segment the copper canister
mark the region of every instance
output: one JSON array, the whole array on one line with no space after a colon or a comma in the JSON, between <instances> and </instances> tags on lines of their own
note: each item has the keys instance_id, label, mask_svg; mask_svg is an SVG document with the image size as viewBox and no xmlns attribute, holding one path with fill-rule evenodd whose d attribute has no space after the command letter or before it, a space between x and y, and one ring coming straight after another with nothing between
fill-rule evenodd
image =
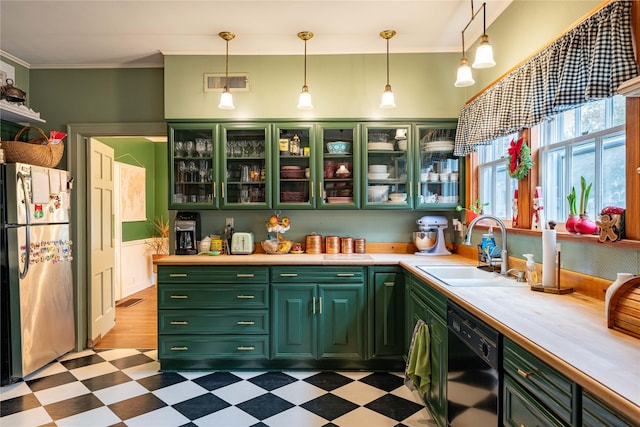
<instances>
[{"instance_id":1,"label":"copper canister","mask_svg":"<svg viewBox=\"0 0 640 427\"><path fill-rule=\"evenodd\" d=\"M322 236L312 233L314 234L308 235L307 234L305 243L306 253L313 254L318 254L322 253Z\"/></svg>"},{"instance_id":2,"label":"copper canister","mask_svg":"<svg viewBox=\"0 0 640 427\"><path fill-rule=\"evenodd\" d=\"M341 241L340 237L336 236L327 236L325 239L325 252L328 254L336 254L340 253L340 245Z\"/></svg>"},{"instance_id":3,"label":"copper canister","mask_svg":"<svg viewBox=\"0 0 640 427\"><path fill-rule=\"evenodd\" d=\"M350 254L354 253L354 239L351 237L343 237L341 240L341 252L345 254Z\"/></svg>"},{"instance_id":4,"label":"copper canister","mask_svg":"<svg viewBox=\"0 0 640 427\"><path fill-rule=\"evenodd\" d=\"M355 244L355 253L362 254L366 252L366 241L364 238L360 237L361 238L357 238L354 240Z\"/></svg>"}]
</instances>

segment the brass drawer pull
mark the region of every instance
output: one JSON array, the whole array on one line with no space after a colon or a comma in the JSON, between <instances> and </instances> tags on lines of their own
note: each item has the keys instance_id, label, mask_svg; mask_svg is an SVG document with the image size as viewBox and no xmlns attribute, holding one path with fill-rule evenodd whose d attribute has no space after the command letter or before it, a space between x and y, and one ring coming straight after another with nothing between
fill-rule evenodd
<instances>
[{"instance_id":1,"label":"brass drawer pull","mask_svg":"<svg viewBox=\"0 0 640 427\"><path fill-rule=\"evenodd\" d=\"M255 325L255 322L253 321L238 321L237 324L240 325Z\"/></svg>"},{"instance_id":2,"label":"brass drawer pull","mask_svg":"<svg viewBox=\"0 0 640 427\"><path fill-rule=\"evenodd\" d=\"M316 314L316 297L313 297L312 300L312 314Z\"/></svg>"},{"instance_id":3,"label":"brass drawer pull","mask_svg":"<svg viewBox=\"0 0 640 427\"><path fill-rule=\"evenodd\" d=\"M256 297L253 295L239 295L238 294L237 299L253 299Z\"/></svg>"},{"instance_id":4,"label":"brass drawer pull","mask_svg":"<svg viewBox=\"0 0 640 427\"><path fill-rule=\"evenodd\" d=\"M189 275L186 273L173 273L169 274L169 277L186 277Z\"/></svg>"},{"instance_id":5,"label":"brass drawer pull","mask_svg":"<svg viewBox=\"0 0 640 427\"><path fill-rule=\"evenodd\" d=\"M171 295L170 298L173 299L188 299L188 296L184 295Z\"/></svg>"},{"instance_id":6,"label":"brass drawer pull","mask_svg":"<svg viewBox=\"0 0 640 427\"><path fill-rule=\"evenodd\" d=\"M187 345L182 347L171 347L171 351L187 351L188 349Z\"/></svg>"},{"instance_id":7,"label":"brass drawer pull","mask_svg":"<svg viewBox=\"0 0 640 427\"><path fill-rule=\"evenodd\" d=\"M241 278L251 278L255 277L255 275L251 273L241 274L243 273L240 273L236 274L236 277Z\"/></svg>"},{"instance_id":8,"label":"brass drawer pull","mask_svg":"<svg viewBox=\"0 0 640 427\"><path fill-rule=\"evenodd\" d=\"M296 273L281 273L280 276L283 277L296 277L299 275Z\"/></svg>"},{"instance_id":9,"label":"brass drawer pull","mask_svg":"<svg viewBox=\"0 0 640 427\"><path fill-rule=\"evenodd\" d=\"M171 321L170 324L173 325L188 325L188 321Z\"/></svg>"},{"instance_id":10,"label":"brass drawer pull","mask_svg":"<svg viewBox=\"0 0 640 427\"><path fill-rule=\"evenodd\" d=\"M251 346L238 346L237 349L239 351L251 351L255 350L255 347Z\"/></svg>"},{"instance_id":11,"label":"brass drawer pull","mask_svg":"<svg viewBox=\"0 0 640 427\"><path fill-rule=\"evenodd\" d=\"M353 273L337 273L336 276L339 277L353 277L356 275Z\"/></svg>"},{"instance_id":12,"label":"brass drawer pull","mask_svg":"<svg viewBox=\"0 0 640 427\"><path fill-rule=\"evenodd\" d=\"M525 371L521 369L517 369L518 374L525 378L529 378L529 377L534 374L531 372Z\"/></svg>"},{"instance_id":13,"label":"brass drawer pull","mask_svg":"<svg viewBox=\"0 0 640 427\"><path fill-rule=\"evenodd\" d=\"M394 287L395 285L395 283L393 282L384 282L384 286L387 287Z\"/></svg>"},{"instance_id":14,"label":"brass drawer pull","mask_svg":"<svg viewBox=\"0 0 640 427\"><path fill-rule=\"evenodd\" d=\"M321 316L322 312L322 297L319 297L319 304L318 302L319 309L319 313Z\"/></svg>"}]
</instances>

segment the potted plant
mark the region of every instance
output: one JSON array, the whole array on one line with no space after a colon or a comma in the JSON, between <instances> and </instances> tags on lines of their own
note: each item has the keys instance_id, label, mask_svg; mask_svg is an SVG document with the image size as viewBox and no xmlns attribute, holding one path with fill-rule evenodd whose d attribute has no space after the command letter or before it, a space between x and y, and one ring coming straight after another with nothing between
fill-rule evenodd
<instances>
[{"instance_id":1,"label":"potted plant","mask_svg":"<svg viewBox=\"0 0 640 427\"><path fill-rule=\"evenodd\" d=\"M164 219L162 216L158 216L152 223L154 230L154 236L146 242L147 247L152 253L152 258L155 259L168 255L169 251L169 244L168 240L169 234L169 221Z\"/></svg>"},{"instance_id":2,"label":"potted plant","mask_svg":"<svg viewBox=\"0 0 640 427\"><path fill-rule=\"evenodd\" d=\"M587 207L589 195L590 191L592 187L592 182L587 186L585 177L581 175L581 188L580 205L579 218L575 224L575 232L582 234L592 234L596 232L597 226L595 222L589 218L587 211Z\"/></svg>"},{"instance_id":3,"label":"potted plant","mask_svg":"<svg viewBox=\"0 0 640 427\"><path fill-rule=\"evenodd\" d=\"M470 223L474 218L482 214L484 207L489 205L489 202L482 203L479 198L476 198L472 204L467 208L460 205L456 206L456 211L460 212L461 211L466 211L466 224Z\"/></svg>"},{"instance_id":4,"label":"potted plant","mask_svg":"<svg viewBox=\"0 0 640 427\"><path fill-rule=\"evenodd\" d=\"M569 205L569 209L570 211L569 216L565 223L565 227L567 232L572 232L572 233L576 232L575 228L575 224L578 219L577 204L576 196L575 187L572 187L572 190L566 198L567 198Z\"/></svg>"}]
</instances>

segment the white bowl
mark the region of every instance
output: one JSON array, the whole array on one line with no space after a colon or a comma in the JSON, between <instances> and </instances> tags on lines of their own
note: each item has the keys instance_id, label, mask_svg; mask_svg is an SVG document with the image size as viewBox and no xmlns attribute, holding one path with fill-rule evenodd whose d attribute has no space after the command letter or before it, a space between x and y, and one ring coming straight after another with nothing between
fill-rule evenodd
<instances>
[{"instance_id":1,"label":"white bowl","mask_svg":"<svg viewBox=\"0 0 640 427\"><path fill-rule=\"evenodd\" d=\"M387 171L388 166L386 165L369 165L368 170L371 173L386 173Z\"/></svg>"},{"instance_id":2,"label":"white bowl","mask_svg":"<svg viewBox=\"0 0 640 427\"><path fill-rule=\"evenodd\" d=\"M405 193L392 193L389 195L389 199L396 202L405 201L407 198L407 194Z\"/></svg>"},{"instance_id":3,"label":"white bowl","mask_svg":"<svg viewBox=\"0 0 640 427\"><path fill-rule=\"evenodd\" d=\"M388 178L390 174L388 173L373 173L371 172L367 174L369 180L381 180L386 179Z\"/></svg>"},{"instance_id":4,"label":"white bowl","mask_svg":"<svg viewBox=\"0 0 640 427\"><path fill-rule=\"evenodd\" d=\"M400 151L406 151L407 149L407 140L405 139L401 140L398 140L397 144Z\"/></svg>"},{"instance_id":5,"label":"white bowl","mask_svg":"<svg viewBox=\"0 0 640 427\"><path fill-rule=\"evenodd\" d=\"M368 202L388 202L388 197L389 185L381 185L379 186L368 186Z\"/></svg>"}]
</instances>

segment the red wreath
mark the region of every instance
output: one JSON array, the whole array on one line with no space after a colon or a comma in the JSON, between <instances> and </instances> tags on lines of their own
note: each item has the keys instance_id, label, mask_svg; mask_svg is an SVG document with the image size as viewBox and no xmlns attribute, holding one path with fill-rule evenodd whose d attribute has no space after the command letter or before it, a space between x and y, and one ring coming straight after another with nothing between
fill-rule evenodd
<instances>
[{"instance_id":1,"label":"red wreath","mask_svg":"<svg viewBox=\"0 0 640 427\"><path fill-rule=\"evenodd\" d=\"M508 154L510 158L509 165L509 173L510 177L515 178L519 180L525 177L530 169L533 165L529 148L526 143L524 137L520 137L516 142L513 138L508 149Z\"/></svg>"}]
</instances>

